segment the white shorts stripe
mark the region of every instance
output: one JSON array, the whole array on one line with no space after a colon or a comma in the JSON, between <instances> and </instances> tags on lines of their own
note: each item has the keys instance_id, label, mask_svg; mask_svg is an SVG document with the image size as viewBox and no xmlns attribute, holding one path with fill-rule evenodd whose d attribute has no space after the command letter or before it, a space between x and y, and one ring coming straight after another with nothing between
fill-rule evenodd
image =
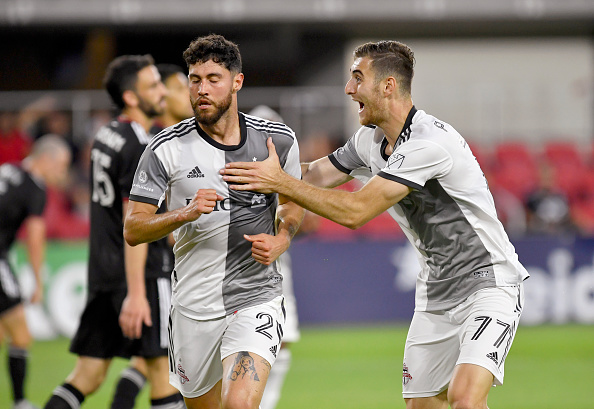
<instances>
[{"instance_id":1,"label":"white shorts stripe","mask_svg":"<svg viewBox=\"0 0 594 409\"><path fill-rule=\"evenodd\" d=\"M8 264L5 260L0 260L0 284L3 290L8 297L13 298L18 298L20 295L18 284L15 277L12 273Z\"/></svg>"},{"instance_id":2,"label":"white shorts stripe","mask_svg":"<svg viewBox=\"0 0 594 409\"><path fill-rule=\"evenodd\" d=\"M159 301L160 331L160 348L168 348L169 342L168 328L169 316L169 311L171 303L171 287L169 278L157 278L157 284Z\"/></svg>"}]
</instances>

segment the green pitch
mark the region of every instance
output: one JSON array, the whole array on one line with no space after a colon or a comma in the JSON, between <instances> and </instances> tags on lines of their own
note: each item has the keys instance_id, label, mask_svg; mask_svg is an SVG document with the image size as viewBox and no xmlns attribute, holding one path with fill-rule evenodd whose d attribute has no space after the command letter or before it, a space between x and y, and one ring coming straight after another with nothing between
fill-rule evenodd
<instances>
[{"instance_id":1,"label":"green pitch","mask_svg":"<svg viewBox=\"0 0 594 409\"><path fill-rule=\"evenodd\" d=\"M301 341L292 346L293 364L287 378L278 409L297 409L310 408L333 409L384 409L405 408L401 396L402 351L406 334L406 326L371 326L352 328L303 328ZM488 405L494 409L531 409L556 408L591 409L593 400L590 389L594 383L594 326L571 326L520 327L506 364L505 385L492 390ZM42 406L55 386L62 382L74 365L75 357L67 352L68 340L61 339L47 342L37 342L32 347L27 392L33 403ZM104 386L83 405L84 409L107 408L117 375L127 362L117 359L113 364ZM4 345L0 354L0 408L10 408L10 392L6 362L6 349ZM137 408L149 409L146 387L138 400Z\"/></svg>"}]
</instances>

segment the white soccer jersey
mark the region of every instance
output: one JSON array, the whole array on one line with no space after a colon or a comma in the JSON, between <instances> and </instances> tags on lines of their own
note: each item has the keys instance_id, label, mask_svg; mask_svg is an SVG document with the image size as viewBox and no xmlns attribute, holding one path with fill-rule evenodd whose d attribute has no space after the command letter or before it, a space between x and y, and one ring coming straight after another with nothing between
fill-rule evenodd
<instances>
[{"instance_id":1,"label":"white soccer jersey","mask_svg":"<svg viewBox=\"0 0 594 409\"><path fill-rule=\"evenodd\" d=\"M228 162L247 161L261 161L268 157L266 140L271 135L284 170L295 177L301 178L298 144L293 131L285 125L239 113L241 141L236 147L219 144L202 131L193 117L166 129L154 137L142 156L135 177L129 199L158 205L164 197L170 211L187 205L199 189L214 189L226 199L217 203L213 213L201 215L196 221L184 225L175 231L175 267L172 277L172 303L177 310L190 318L204 320L222 317L244 308L269 301L282 294L282 278L275 265L265 266L251 258L251 243L244 239L243 234L274 233L274 221L278 201L277 194L231 191L219 172Z\"/></svg>"},{"instance_id":2,"label":"white soccer jersey","mask_svg":"<svg viewBox=\"0 0 594 409\"><path fill-rule=\"evenodd\" d=\"M416 310L421 311L447 310L457 305L477 290L491 287L516 285L528 277L528 273L518 260L515 250L497 217L493 199L482 171L466 142L452 126L412 107L392 155L388 157L384 152L388 142L380 128L362 127L344 146L328 156L332 163L340 170L365 182L375 175L412 187L413 191L388 211L397 222L416 250L421 264L421 271L417 277Z\"/></svg>"}]
</instances>

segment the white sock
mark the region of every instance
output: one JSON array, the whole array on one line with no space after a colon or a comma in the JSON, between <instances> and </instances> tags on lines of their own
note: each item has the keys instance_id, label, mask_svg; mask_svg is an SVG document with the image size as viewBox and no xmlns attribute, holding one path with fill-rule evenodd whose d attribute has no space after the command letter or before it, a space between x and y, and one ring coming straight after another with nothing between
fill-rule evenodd
<instances>
[{"instance_id":1,"label":"white sock","mask_svg":"<svg viewBox=\"0 0 594 409\"><path fill-rule=\"evenodd\" d=\"M263 396L260 406L261 409L274 409L280 398L283 384L291 364L291 351L287 348L281 348L281 349L269 375Z\"/></svg>"}]
</instances>

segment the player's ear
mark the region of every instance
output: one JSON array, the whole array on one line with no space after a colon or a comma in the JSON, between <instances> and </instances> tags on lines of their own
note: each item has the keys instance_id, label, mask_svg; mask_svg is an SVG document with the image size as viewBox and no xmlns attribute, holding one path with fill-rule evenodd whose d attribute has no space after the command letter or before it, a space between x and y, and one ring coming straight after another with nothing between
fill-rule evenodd
<instances>
[{"instance_id":1,"label":"player's ear","mask_svg":"<svg viewBox=\"0 0 594 409\"><path fill-rule=\"evenodd\" d=\"M388 96L392 94L397 91L398 84L395 78L390 76L386 78L383 82L383 86L384 96Z\"/></svg>"},{"instance_id":2,"label":"player's ear","mask_svg":"<svg viewBox=\"0 0 594 409\"><path fill-rule=\"evenodd\" d=\"M244 75L243 73L239 73L235 75L233 81L233 88L232 90L234 93L239 91L242 87L244 79Z\"/></svg>"},{"instance_id":3,"label":"player's ear","mask_svg":"<svg viewBox=\"0 0 594 409\"><path fill-rule=\"evenodd\" d=\"M125 90L122 95L122 98L126 106L130 106L133 107L138 106L139 101L137 96L135 92L131 90Z\"/></svg>"}]
</instances>

